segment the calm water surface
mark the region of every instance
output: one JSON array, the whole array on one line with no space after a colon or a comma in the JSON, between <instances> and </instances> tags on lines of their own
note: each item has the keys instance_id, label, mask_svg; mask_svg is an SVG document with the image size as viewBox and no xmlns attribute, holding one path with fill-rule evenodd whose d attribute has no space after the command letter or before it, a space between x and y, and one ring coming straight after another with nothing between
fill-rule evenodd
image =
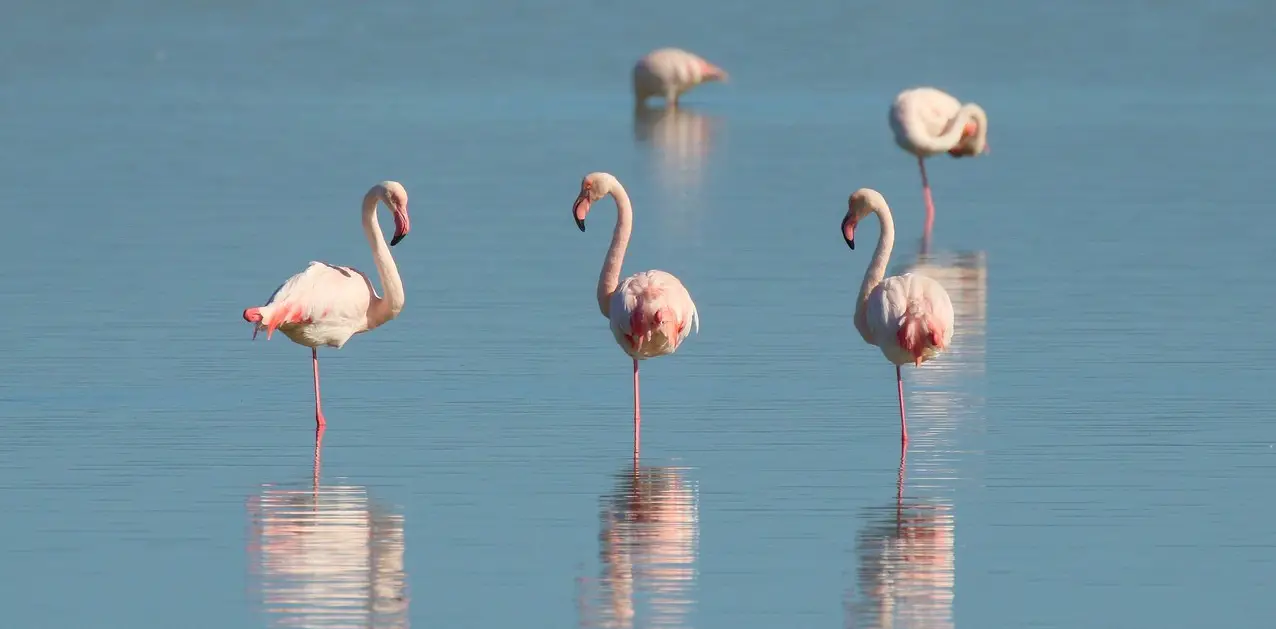
<instances>
[{"instance_id":1,"label":"calm water surface","mask_svg":"<svg viewBox=\"0 0 1276 629\"><path fill-rule=\"evenodd\" d=\"M739 2L543 3L86 2L14 1L0 21L0 180L6 219L0 238L0 308L7 314L0 375L0 627L155 627L1241 627L1276 614L1267 586L1276 566L1267 496L1276 477L1271 355L1273 184L1265 139L1276 132L1274 7L1258 2L1023 5L1003 0L862 5ZM410 190L414 232L393 250L409 294L401 318L322 357L327 431L316 473L308 352L281 337L253 342L240 313L315 258L374 270L359 225L358 202L369 185L389 177ZM657 267L680 275L698 302L705 326L677 355L645 366L643 460L631 461L629 364L610 338L592 296L611 221L605 204L582 236L568 214L583 174L612 171L633 196L638 218L625 272ZM849 193L861 185L880 189L894 205L899 238L891 270L923 269L953 295L958 327L950 354L906 375L913 442L901 462L892 369L851 327L852 301L873 247L848 251L837 230ZM930 250L918 247L923 216L916 165L891 142L885 114L897 90L932 83L988 109L992 154L976 160L933 159L930 170L938 212ZM655 46L692 48L731 71L732 82L692 92L682 112L631 112L627 80L633 59Z\"/></svg>"}]
</instances>

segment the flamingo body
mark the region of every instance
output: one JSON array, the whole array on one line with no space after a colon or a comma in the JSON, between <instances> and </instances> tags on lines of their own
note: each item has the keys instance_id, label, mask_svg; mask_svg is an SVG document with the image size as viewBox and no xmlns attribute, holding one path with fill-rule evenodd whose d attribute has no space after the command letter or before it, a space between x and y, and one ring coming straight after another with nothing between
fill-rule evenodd
<instances>
[{"instance_id":1,"label":"flamingo body","mask_svg":"<svg viewBox=\"0 0 1276 629\"><path fill-rule=\"evenodd\" d=\"M953 333L953 308L948 294L938 282L923 275L907 273L886 278L871 291L865 304L865 323L871 337L871 343L879 347L885 357L896 366L912 363L917 366L938 356L940 352L950 344Z\"/></svg>"},{"instance_id":2,"label":"flamingo body","mask_svg":"<svg viewBox=\"0 0 1276 629\"><path fill-rule=\"evenodd\" d=\"M291 277L278 288L264 306L246 309L244 315L246 320L257 324L254 332L266 330L268 340L276 328L297 344L313 348L324 346L340 348L354 335L372 329L369 311L371 304L381 300L368 277L353 267L344 267L313 260L307 269Z\"/></svg>"},{"instance_id":3,"label":"flamingo body","mask_svg":"<svg viewBox=\"0 0 1276 629\"><path fill-rule=\"evenodd\" d=\"M609 318L611 330L616 341L627 354L638 361L674 353L693 330L698 331L699 325L698 313L689 293L680 281L670 273L658 270L652 270L637 273L623 280L610 297Z\"/></svg>"},{"instance_id":4,"label":"flamingo body","mask_svg":"<svg viewBox=\"0 0 1276 629\"><path fill-rule=\"evenodd\" d=\"M905 90L898 94L891 107L889 121L896 142L903 150L923 158L946 152L958 157L981 154L986 148L986 115L976 104L964 105L954 96L933 87L919 87ZM969 110L969 115L960 116L964 107Z\"/></svg>"},{"instance_id":5,"label":"flamingo body","mask_svg":"<svg viewBox=\"0 0 1276 629\"><path fill-rule=\"evenodd\" d=\"M675 48L661 48L648 53L635 64L632 74L634 95L636 104L642 104L650 97L663 97L668 105L676 106L679 97L684 93L704 82L719 81L727 81L728 75L725 71L695 54L687 51Z\"/></svg>"}]
</instances>

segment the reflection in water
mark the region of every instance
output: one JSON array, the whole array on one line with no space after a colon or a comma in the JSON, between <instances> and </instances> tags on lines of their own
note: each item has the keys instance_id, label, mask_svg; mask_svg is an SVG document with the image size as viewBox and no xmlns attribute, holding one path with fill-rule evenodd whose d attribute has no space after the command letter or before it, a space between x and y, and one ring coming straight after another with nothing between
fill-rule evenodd
<instances>
[{"instance_id":1,"label":"reflection in water","mask_svg":"<svg viewBox=\"0 0 1276 629\"><path fill-rule=\"evenodd\" d=\"M371 506L365 487L341 485L320 486L317 481L309 487L290 489L268 485L248 502L253 525L249 543L250 561L271 627L406 629L409 625L404 556L404 516L386 512Z\"/></svg>"},{"instance_id":2,"label":"reflection in water","mask_svg":"<svg viewBox=\"0 0 1276 629\"><path fill-rule=\"evenodd\" d=\"M888 506L872 509L864 529L859 533L856 546L858 596L847 605L847 628L890 628L938 629L954 627L952 611L955 589L955 555L954 546L955 520L952 506L941 500L919 500L906 497L904 489L905 460L901 454L899 485L895 501Z\"/></svg>"},{"instance_id":3,"label":"reflection in water","mask_svg":"<svg viewBox=\"0 0 1276 629\"><path fill-rule=\"evenodd\" d=\"M696 190L702 185L708 157L710 153L715 122L712 118L683 107L672 109L641 106L634 109L634 134L636 142L653 146L657 178L664 192L675 196Z\"/></svg>"},{"instance_id":4,"label":"reflection in water","mask_svg":"<svg viewBox=\"0 0 1276 629\"><path fill-rule=\"evenodd\" d=\"M954 310L955 329L950 348L938 358L911 372L911 386L906 391L910 419L915 415L924 421L918 422L923 438L941 438L943 433L950 433L964 415L982 416L985 368L987 304L987 268L985 251L974 252L922 254L896 272L913 272L925 275L939 282L949 294Z\"/></svg>"},{"instance_id":5,"label":"reflection in water","mask_svg":"<svg viewBox=\"0 0 1276 629\"><path fill-rule=\"evenodd\" d=\"M664 627L684 627L694 601L698 539L698 493L696 487L685 479L684 470L670 467L627 467L618 475L615 491L602 497L599 532L601 572L593 595L581 592L581 627L601 628ZM638 597L644 598L647 604L643 612L636 614ZM635 624L635 615L646 618L641 624Z\"/></svg>"}]
</instances>

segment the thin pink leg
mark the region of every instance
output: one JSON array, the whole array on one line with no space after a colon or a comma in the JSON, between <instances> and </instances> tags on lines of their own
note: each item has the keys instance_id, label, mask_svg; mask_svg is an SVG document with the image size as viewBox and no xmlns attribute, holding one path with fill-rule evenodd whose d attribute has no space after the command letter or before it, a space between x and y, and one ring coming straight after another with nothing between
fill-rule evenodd
<instances>
[{"instance_id":1,"label":"thin pink leg","mask_svg":"<svg viewBox=\"0 0 1276 629\"><path fill-rule=\"evenodd\" d=\"M906 446L908 439L908 435L906 421L904 395L901 370L898 364L896 368L901 420L902 442L902 446Z\"/></svg>"},{"instance_id":2,"label":"thin pink leg","mask_svg":"<svg viewBox=\"0 0 1276 629\"><path fill-rule=\"evenodd\" d=\"M319 368L316 348L312 348L312 360L314 377L316 416L316 431L323 431L326 427L326 422L321 409L321 402L319 376Z\"/></svg>"},{"instance_id":3,"label":"thin pink leg","mask_svg":"<svg viewBox=\"0 0 1276 629\"><path fill-rule=\"evenodd\" d=\"M640 449L640 408L639 385L639 363L637 359L633 359L634 388L634 456L637 461Z\"/></svg>"},{"instance_id":4,"label":"thin pink leg","mask_svg":"<svg viewBox=\"0 0 1276 629\"><path fill-rule=\"evenodd\" d=\"M923 193L926 210L926 217L924 227L924 244L928 246L931 239L932 228L934 221L934 205L923 158L918 157L918 162L922 180Z\"/></svg>"}]
</instances>

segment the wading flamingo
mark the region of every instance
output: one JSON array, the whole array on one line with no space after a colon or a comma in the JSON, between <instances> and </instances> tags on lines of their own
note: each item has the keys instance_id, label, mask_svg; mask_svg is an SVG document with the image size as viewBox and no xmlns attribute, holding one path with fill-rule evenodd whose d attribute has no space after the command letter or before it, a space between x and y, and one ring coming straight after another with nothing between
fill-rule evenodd
<instances>
[{"instance_id":1,"label":"wading flamingo","mask_svg":"<svg viewBox=\"0 0 1276 629\"><path fill-rule=\"evenodd\" d=\"M643 271L620 280L620 272L632 229L633 212L628 195L618 180L609 173L593 172L582 180L579 194L573 205L573 216L578 229L585 232L585 219L593 203L608 195L614 198L618 212L618 218L599 278L596 294L599 310L610 322L610 328L617 343L633 360L634 406L634 452L637 457L640 442L639 361L674 353L695 327L698 333L699 321L697 309L687 290L675 276L660 270Z\"/></svg>"},{"instance_id":2,"label":"wading flamingo","mask_svg":"<svg viewBox=\"0 0 1276 629\"><path fill-rule=\"evenodd\" d=\"M880 348L885 357L896 366L901 422L902 444L908 441L902 378L900 366L911 362L919 367L921 363L932 359L949 346L954 330L953 308L946 290L936 281L926 276L911 273L883 278L894 243L894 226L890 210L883 196L875 190L862 187L850 196L847 213L841 226L846 243L853 250L855 246L854 235L857 224L870 213L877 213L881 226L879 240L856 300L854 325L865 341Z\"/></svg>"},{"instance_id":3,"label":"wading flamingo","mask_svg":"<svg viewBox=\"0 0 1276 629\"><path fill-rule=\"evenodd\" d=\"M977 156L988 151L986 114L980 106L973 103L963 104L951 95L931 87L918 87L905 90L898 94L890 110L890 123L897 145L916 156L921 175L926 214L924 240L929 243L934 217L934 206L924 162L925 158L944 152L955 158Z\"/></svg>"},{"instance_id":4,"label":"wading flamingo","mask_svg":"<svg viewBox=\"0 0 1276 629\"><path fill-rule=\"evenodd\" d=\"M642 106L649 97L664 97L667 106L676 107L680 96L701 83L715 81L728 81L728 73L695 54L676 48L661 48L649 53L638 61L633 68L633 89L635 100L635 106Z\"/></svg>"},{"instance_id":5,"label":"wading flamingo","mask_svg":"<svg viewBox=\"0 0 1276 629\"><path fill-rule=\"evenodd\" d=\"M340 349L353 335L371 330L395 318L403 308L405 300L404 288L395 263L387 246L376 216L378 201L384 202L393 214L395 230L389 246L397 245L409 232L408 196L403 186L396 181L385 181L372 187L365 195L362 206L362 225L373 254L385 297L378 296L368 277L352 267L341 267L313 260L307 269L291 277L278 288L264 306L246 308L243 313L243 318L254 325L253 339L263 329L267 331L267 340L277 328L294 342L312 348L312 363L314 375L316 429L323 430L326 424L321 407L317 347L325 345Z\"/></svg>"}]
</instances>

